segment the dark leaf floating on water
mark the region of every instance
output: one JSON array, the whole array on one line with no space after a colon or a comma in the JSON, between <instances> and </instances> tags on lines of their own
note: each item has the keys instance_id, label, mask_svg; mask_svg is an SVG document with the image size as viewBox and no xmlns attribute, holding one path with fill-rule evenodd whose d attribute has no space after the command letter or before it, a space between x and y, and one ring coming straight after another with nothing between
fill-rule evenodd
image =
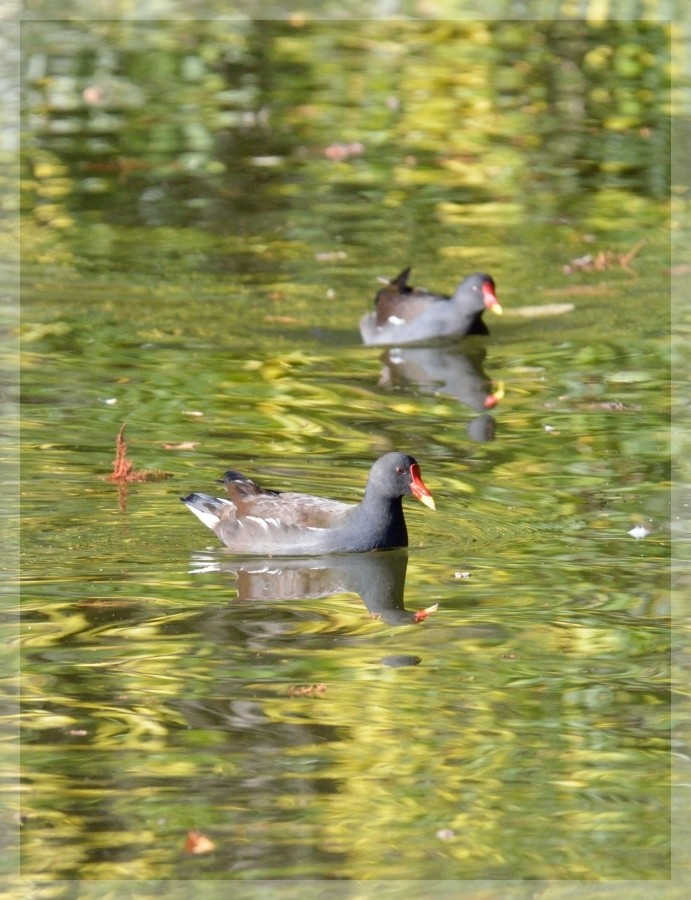
<instances>
[{"instance_id":1,"label":"dark leaf floating on water","mask_svg":"<svg viewBox=\"0 0 691 900\"><path fill-rule=\"evenodd\" d=\"M418 656L405 654L394 654L382 658L380 661L382 665L393 668L410 667L419 665L422 661L422 658Z\"/></svg>"}]
</instances>

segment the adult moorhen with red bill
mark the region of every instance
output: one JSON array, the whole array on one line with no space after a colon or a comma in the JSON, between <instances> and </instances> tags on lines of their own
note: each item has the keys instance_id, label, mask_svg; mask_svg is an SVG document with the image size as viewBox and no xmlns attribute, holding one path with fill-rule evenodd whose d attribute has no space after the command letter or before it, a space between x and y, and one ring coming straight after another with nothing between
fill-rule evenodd
<instances>
[{"instance_id":1,"label":"adult moorhen with red bill","mask_svg":"<svg viewBox=\"0 0 691 900\"><path fill-rule=\"evenodd\" d=\"M378 459L371 468L362 501L354 504L292 492L279 492L263 488L234 469L225 473L223 481L228 491L229 500L195 492L180 499L234 553L272 555L302 555L341 552L359 552L407 547L408 535L402 507L402 496L410 494L432 509L436 507L432 496L422 480L419 465L413 457L392 451Z\"/></svg>"},{"instance_id":2,"label":"adult moorhen with red bill","mask_svg":"<svg viewBox=\"0 0 691 900\"><path fill-rule=\"evenodd\" d=\"M360 331L364 343L370 345L387 345L425 341L436 338L449 338L472 334L490 334L482 318L485 309L490 309L499 315L503 312L495 294L495 283L491 276L483 273L475 273L465 278L458 286L452 296L437 294L407 284L411 267L407 267L376 294L374 312L366 314L360 321Z\"/></svg>"}]
</instances>

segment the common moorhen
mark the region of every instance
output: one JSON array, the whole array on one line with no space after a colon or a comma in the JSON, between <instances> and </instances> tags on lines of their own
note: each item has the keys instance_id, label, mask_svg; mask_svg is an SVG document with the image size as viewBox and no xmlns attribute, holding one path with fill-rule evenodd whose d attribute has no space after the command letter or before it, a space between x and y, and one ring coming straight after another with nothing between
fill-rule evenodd
<instances>
[{"instance_id":1,"label":"common moorhen","mask_svg":"<svg viewBox=\"0 0 691 900\"><path fill-rule=\"evenodd\" d=\"M451 297L434 293L408 285L409 266L381 289L375 297L375 312L366 314L360 321L360 331L364 343L369 345L409 343L438 338L458 337L469 334L490 334L482 318L483 313L487 307L499 315L503 312L495 294L495 283L491 276L483 273L476 273L467 277L460 283Z\"/></svg>"},{"instance_id":2,"label":"common moorhen","mask_svg":"<svg viewBox=\"0 0 691 900\"><path fill-rule=\"evenodd\" d=\"M269 555L299 555L341 552L359 552L406 547L408 539L401 498L409 493L431 508L435 508L434 500L422 480L418 463L410 456L392 451L378 459L371 468L362 501L356 505L304 494L266 490L236 471L226 471L223 480L229 494L229 500L195 492L180 499L233 552Z\"/></svg>"}]
</instances>

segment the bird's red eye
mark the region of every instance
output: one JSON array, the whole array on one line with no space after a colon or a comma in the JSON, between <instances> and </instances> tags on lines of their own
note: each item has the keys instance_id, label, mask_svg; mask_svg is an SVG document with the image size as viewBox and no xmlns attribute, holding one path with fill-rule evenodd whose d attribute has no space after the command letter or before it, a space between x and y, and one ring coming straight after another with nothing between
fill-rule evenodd
<instances>
[{"instance_id":1,"label":"bird's red eye","mask_svg":"<svg viewBox=\"0 0 691 900\"><path fill-rule=\"evenodd\" d=\"M405 471L403 467L399 466L397 466L395 470L396 472L396 474L400 475L404 474Z\"/></svg>"}]
</instances>

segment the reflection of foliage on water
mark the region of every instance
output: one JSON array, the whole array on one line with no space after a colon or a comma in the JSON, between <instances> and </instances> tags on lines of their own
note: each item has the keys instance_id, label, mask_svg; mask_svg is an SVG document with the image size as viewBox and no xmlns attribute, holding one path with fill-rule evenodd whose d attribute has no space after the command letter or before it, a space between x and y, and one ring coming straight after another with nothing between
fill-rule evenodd
<instances>
[{"instance_id":1,"label":"reflection of foliage on water","mask_svg":"<svg viewBox=\"0 0 691 900\"><path fill-rule=\"evenodd\" d=\"M327 876L335 852L341 874L359 878L372 868L395 879L404 871L431 878L473 875L548 877L556 864L585 877L614 877L629 865L651 875L665 864L667 849L658 832L668 787L657 778L666 750L666 630L650 620L585 594L580 605L542 602L531 609L527 595L464 608L438 622L443 635L411 626L396 646L413 647L424 657L419 668L390 673L381 667L382 626L345 597L284 607L228 603L228 586L209 581L213 603L180 580L164 598L156 589L146 601L133 592L125 604L122 584L113 582L83 598L75 615L71 602L45 622L40 603L26 605L37 634L25 639L24 762L30 776L24 805L26 869L62 877L173 877L180 874L180 835L201 824L220 851L213 868L229 877L246 857L248 834L257 874L288 877L296 855L309 854L309 871ZM304 681L328 685L322 697L294 697L290 686ZM419 849L421 828L425 844L435 846L437 832L444 828L450 845L432 855ZM391 858L382 834L398 834L408 848ZM541 836L548 824L555 841L545 848Z\"/></svg>"},{"instance_id":2,"label":"reflection of foliage on water","mask_svg":"<svg viewBox=\"0 0 691 900\"><path fill-rule=\"evenodd\" d=\"M666 878L668 597L667 288L665 71L668 27L649 23L303 22L25 22L23 537L25 869L40 878L181 878L210 877ZM244 468L264 481L347 500L357 500L373 458L392 447L414 453L439 504L434 517L410 507L411 546L405 608L440 607L419 627L374 621L354 594L245 601L221 567L188 575L189 558L207 545L179 503L179 494L207 487L228 467ZM506 317L486 345L486 373L505 384L494 443L469 445L465 426L471 409L427 384L380 384L381 355L359 345L356 322L384 277L413 262L429 282L448 290L478 258L496 274L506 310L569 300L563 316ZM138 467L171 469L174 480L129 485L126 511L101 477L112 459L112 438L126 418ZM633 273L616 266L564 274L565 261L599 253L624 254L645 236ZM185 834L197 827L212 838L216 850L202 859L182 858ZM328 685L322 696L292 696L291 685ZM418 666L385 668L383 658L416 659ZM628 535L637 522L650 533L638 542Z\"/></svg>"},{"instance_id":3,"label":"reflection of foliage on water","mask_svg":"<svg viewBox=\"0 0 691 900\"><path fill-rule=\"evenodd\" d=\"M26 198L34 197L38 221L64 228L71 224L75 204L110 221L153 224L206 224L232 231L255 210L282 212L305 200L304 191L314 178L337 200L354 191L373 191L384 208L400 208L413 191L437 203L440 187L447 202L472 203L515 200L551 214L586 191L617 188L665 197L668 179L669 131L666 121L668 30L663 24L626 22L595 25L571 22L370 22L366 23L248 21L231 23L170 22L165 29L142 22L25 26L27 129L37 140L26 155Z\"/></svg>"}]
</instances>

